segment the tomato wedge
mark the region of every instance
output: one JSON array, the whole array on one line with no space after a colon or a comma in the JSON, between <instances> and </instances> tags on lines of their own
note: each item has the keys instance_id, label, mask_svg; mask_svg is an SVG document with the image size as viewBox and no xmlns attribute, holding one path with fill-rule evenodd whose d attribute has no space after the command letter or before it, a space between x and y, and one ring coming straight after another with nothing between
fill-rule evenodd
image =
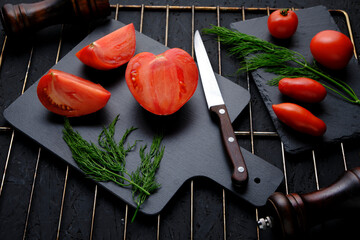
<instances>
[{"instance_id":1,"label":"tomato wedge","mask_svg":"<svg viewBox=\"0 0 360 240\"><path fill-rule=\"evenodd\" d=\"M103 108L107 103L111 95L112 94L100 85L71 74L58 70L50 69L48 73L41 78L37 87L37 94L40 101L44 106L46 108L50 111L57 114L69 117L73 117L85 115L95 112Z\"/></svg>"},{"instance_id":2,"label":"tomato wedge","mask_svg":"<svg viewBox=\"0 0 360 240\"><path fill-rule=\"evenodd\" d=\"M131 23L99 39L78 51L76 55L80 61L89 66L96 69L101 70L108 70L117 68L126 63L132 58L135 52L136 44L136 36L135 32L134 25Z\"/></svg>"},{"instance_id":3,"label":"tomato wedge","mask_svg":"<svg viewBox=\"0 0 360 240\"><path fill-rule=\"evenodd\" d=\"M327 127L325 123L319 118L314 115L308 110L296 104L292 103L281 103L279 104L271 105L274 111L279 120L290 127L295 130L309 135L316 136L322 136L326 131Z\"/></svg>"},{"instance_id":4,"label":"tomato wedge","mask_svg":"<svg viewBox=\"0 0 360 240\"><path fill-rule=\"evenodd\" d=\"M198 81L198 71L197 66L193 58L184 50L178 48L174 48L157 55L147 52L143 52L136 55L129 61L125 74L126 82L131 93L143 108L157 115L169 115L174 113L180 109L193 95L197 87Z\"/></svg>"}]
</instances>

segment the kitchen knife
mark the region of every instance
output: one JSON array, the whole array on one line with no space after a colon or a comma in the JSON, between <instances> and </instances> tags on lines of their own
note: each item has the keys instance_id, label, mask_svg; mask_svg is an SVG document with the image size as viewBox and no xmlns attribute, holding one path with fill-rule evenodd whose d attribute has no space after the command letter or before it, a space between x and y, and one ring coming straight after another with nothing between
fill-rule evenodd
<instances>
[{"instance_id":1,"label":"kitchen knife","mask_svg":"<svg viewBox=\"0 0 360 240\"><path fill-rule=\"evenodd\" d=\"M233 173L231 177L233 184L237 186L241 186L245 185L248 179L248 174L246 165L237 140L235 136L231 121L224 101L209 59L204 45L200 35L199 31L196 31L194 41L195 53L202 83L208 107L210 111L216 114L219 120L223 142L233 167Z\"/></svg>"}]
</instances>

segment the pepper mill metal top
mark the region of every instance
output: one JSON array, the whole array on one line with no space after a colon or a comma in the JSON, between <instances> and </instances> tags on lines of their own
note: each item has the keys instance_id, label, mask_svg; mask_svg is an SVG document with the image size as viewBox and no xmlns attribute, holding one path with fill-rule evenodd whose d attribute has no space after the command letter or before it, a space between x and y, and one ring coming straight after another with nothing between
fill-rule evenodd
<instances>
[{"instance_id":1,"label":"pepper mill metal top","mask_svg":"<svg viewBox=\"0 0 360 240\"><path fill-rule=\"evenodd\" d=\"M72 23L82 21L87 21L108 16L111 12L110 5L108 0L45 0L43 1L29 4L23 3L17 5L5 4L1 9L1 20L5 33L9 36L20 35L26 33L30 33L51 25L65 23Z\"/></svg>"}]
</instances>

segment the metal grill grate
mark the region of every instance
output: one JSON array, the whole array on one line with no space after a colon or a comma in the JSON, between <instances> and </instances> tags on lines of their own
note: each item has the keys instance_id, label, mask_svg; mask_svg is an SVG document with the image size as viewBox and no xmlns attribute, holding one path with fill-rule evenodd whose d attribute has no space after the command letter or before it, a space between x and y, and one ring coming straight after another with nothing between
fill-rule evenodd
<instances>
[{"instance_id":1,"label":"metal grill grate","mask_svg":"<svg viewBox=\"0 0 360 240\"><path fill-rule=\"evenodd\" d=\"M168 47L170 22L169 20L170 12L186 12L191 13L191 27L192 37L187 40L193 42L193 38L195 29L195 19L198 12L210 12L216 14L216 24L221 26L221 18L223 14L234 13L240 15L242 20L246 19L248 14L256 13L262 15L268 15L275 9L267 7L261 8L206 6L175 6L123 5L117 4L111 6L114 11L114 18L118 20L119 12L124 11L140 11L140 21L139 31L143 32L144 23L145 21L144 13L157 14L164 11L165 15L165 21L164 44ZM249 122L249 130L236 130L235 133L239 138L244 136L250 138L251 153L255 153L255 138L278 138L277 133L273 131L255 131L253 125L253 114L252 103L250 103L248 108ZM11 135L6 155L6 159L0 161L4 164L1 181L0 190L0 198L2 197L3 189L6 188L8 166L13 149L12 149L15 139L16 132L10 126L0 126L0 134L10 133ZM31 212L32 202L38 172L39 160L43 150L39 146L31 189L30 199L28 200L28 204L25 225L23 231L23 240L27 235L28 223ZM56 238L59 239L62 225L62 219L67 186L69 175L69 166L66 166L65 175L62 189L63 189L58 221ZM194 181L191 181L190 186L191 197L190 204L190 239L193 239L194 233ZM34 57L33 52L34 47L32 47L30 53L22 86L21 95L25 91L27 84L30 69L34 67L32 63ZM354 43L349 17L346 12L339 10L329 10L332 14L336 14L344 19L348 33L353 43ZM224 231L223 236L225 240L227 235L226 208L227 210L226 192L222 189L222 203L223 221L222 223ZM93 239L94 225L94 218L96 210L96 204L98 196L98 188L95 184L94 191L91 226L89 227L90 231L90 239ZM285 174L285 192L289 193L288 186L286 159L284 149L281 142L281 156L284 174ZM319 185L317 165L315 152L312 150L312 160L314 168L314 173L316 181L316 189L319 189ZM222 61L220 43L217 47L218 72L222 75ZM9 40L5 37L1 48L0 63L1 68L4 60L4 53ZM128 207L126 204L124 223L124 239L126 239L128 222ZM56 52L56 59L54 63L58 62L62 48L62 37L60 34L59 43ZM340 144L344 169L347 170L346 156L343 144ZM157 216L157 230L156 238L159 239L161 226L160 215ZM246 75L247 83L247 87L250 92L255 91L251 88L250 77ZM258 210L256 210L254 222L258 217ZM194 54L193 43L190 54ZM357 51L354 49L355 57ZM257 238L260 238L258 231ZM62 26L61 32L64 30Z\"/></svg>"}]
</instances>

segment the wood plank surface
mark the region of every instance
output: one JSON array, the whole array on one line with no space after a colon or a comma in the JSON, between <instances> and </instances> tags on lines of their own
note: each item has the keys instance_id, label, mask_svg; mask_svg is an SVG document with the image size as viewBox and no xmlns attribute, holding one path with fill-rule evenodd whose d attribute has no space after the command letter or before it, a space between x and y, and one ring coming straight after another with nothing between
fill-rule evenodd
<instances>
[{"instance_id":1,"label":"wood plank surface","mask_svg":"<svg viewBox=\"0 0 360 240\"><path fill-rule=\"evenodd\" d=\"M273 235L266 232L259 232L256 221L263 211L241 201L239 198L204 178L187 181L179 190L160 214L153 216L139 215L132 224L130 220L134 210L125 203L81 175L51 153L42 148L26 136L12 129L2 115L3 110L8 106L52 66L82 40L92 29L92 23L88 24L70 24L51 26L21 40L11 40L5 36L2 26L0 26L0 49L4 49L0 54L0 180L0 239L182 239L254 239L269 240L276 239ZM215 71L250 91L251 95L251 102L233 125L241 146L284 171L286 179L277 191L285 193L306 193L331 185L345 170L360 166L360 149L359 140L339 145L330 149L326 148L315 151L308 151L294 155L285 153L260 95L253 81L245 74L235 75L239 62L221 49L219 58L218 44L214 41L208 41L209 53ZM180 47L192 53L191 35L193 22L196 29L214 24L228 27L230 23L267 15L272 9L285 7L302 8L323 5L329 9L342 9L348 14L356 48L360 43L360 23L358 19L360 6L356 0L337 1L333 0L294 1L256 0L237 1L233 0L218 1L212 0L176 1L156 0L152 1L128 0L119 1L111 0L112 8L110 17L126 23L133 22L137 30L169 47ZM354 221L340 221L327 223L313 230L306 239L353 239L349 237L358 234ZM344 14L337 11L330 11L340 29L349 35ZM11 4L35 2L30 0L12 0ZM11 2L6 0L0 0L0 5ZM177 8L172 6L187 6Z\"/></svg>"}]
</instances>

